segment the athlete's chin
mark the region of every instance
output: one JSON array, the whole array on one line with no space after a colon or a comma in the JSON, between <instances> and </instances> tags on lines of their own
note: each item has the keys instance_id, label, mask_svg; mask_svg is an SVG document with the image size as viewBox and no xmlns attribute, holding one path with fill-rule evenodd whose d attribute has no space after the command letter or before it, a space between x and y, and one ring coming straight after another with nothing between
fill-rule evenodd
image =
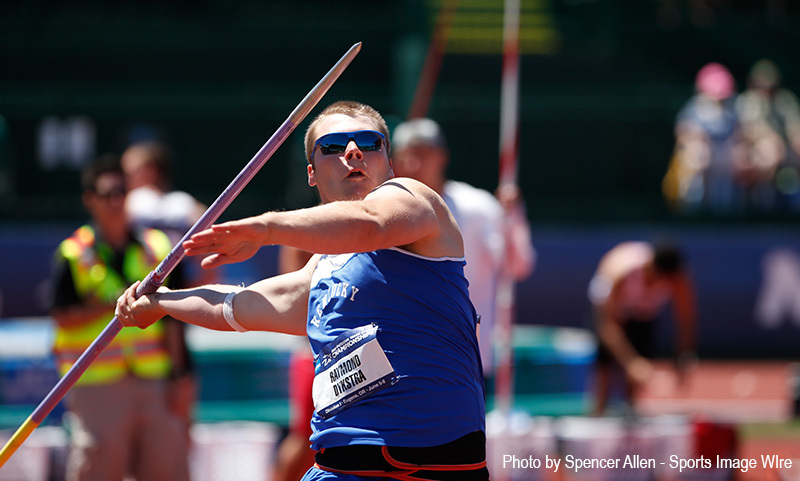
<instances>
[{"instance_id":1,"label":"athlete's chin","mask_svg":"<svg viewBox=\"0 0 800 481\"><path fill-rule=\"evenodd\" d=\"M352 191L346 193L343 200L354 201L359 200L363 200L370 191L372 189L358 189L360 190Z\"/></svg>"},{"instance_id":2,"label":"athlete's chin","mask_svg":"<svg viewBox=\"0 0 800 481\"><path fill-rule=\"evenodd\" d=\"M350 182L343 191L343 194L346 200L358 200L362 199L378 186L375 183L370 181L358 181L356 182Z\"/></svg>"},{"instance_id":3,"label":"athlete's chin","mask_svg":"<svg viewBox=\"0 0 800 481\"><path fill-rule=\"evenodd\" d=\"M347 189L341 190L334 194L330 194L323 197L327 202L340 201L352 201L363 200L366 195L368 194L371 189L362 189Z\"/></svg>"}]
</instances>

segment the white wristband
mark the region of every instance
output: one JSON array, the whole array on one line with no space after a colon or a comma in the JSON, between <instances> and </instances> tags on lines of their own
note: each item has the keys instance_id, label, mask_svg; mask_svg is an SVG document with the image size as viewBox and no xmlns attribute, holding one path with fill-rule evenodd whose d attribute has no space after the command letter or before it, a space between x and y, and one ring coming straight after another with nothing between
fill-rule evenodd
<instances>
[{"instance_id":1,"label":"white wristband","mask_svg":"<svg viewBox=\"0 0 800 481\"><path fill-rule=\"evenodd\" d=\"M223 317L230 327L239 332L247 332L248 330L239 324L236 320L234 316L233 305L233 300L236 295L239 291L232 291L225 297L222 310L223 312Z\"/></svg>"}]
</instances>

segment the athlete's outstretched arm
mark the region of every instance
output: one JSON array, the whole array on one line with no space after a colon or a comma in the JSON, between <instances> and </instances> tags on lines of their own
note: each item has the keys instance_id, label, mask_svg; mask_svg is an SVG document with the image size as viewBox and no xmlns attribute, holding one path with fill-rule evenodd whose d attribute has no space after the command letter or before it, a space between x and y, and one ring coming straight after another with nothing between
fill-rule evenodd
<instances>
[{"instance_id":1,"label":"athlete's outstretched arm","mask_svg":"<svg viewBox=\"0 0 800 481\"><path fill-rule=\"evenodd\" d=\"M126 326L147 327L163 317L168 315L181 321L214 330L228 331L235 330L226 320L223 314L223 303L230 292L238 292L233 299L233 315L236 322L246 330L278 332L299 335L304 335L311 273L316 260L312 259L306 267L298 271L266 279L245 288L227 285L211 285L174 291L162 286L157 292L136 298L135 293L138 282L129 288L117 301L116 316Z\"/></svg>"},{"instance_id":2,"label":"athlete's outstretched arm","mask_svg":"<svg viewBox=\"0 0 800 481\"><path fill-rule=\"evenodd\" d=\"M252 256L260 246L274 244L293 246L313 253L334 254L368 251L391 247L403 247L413 252L432 257L462 257L463 249L456 224L440 197L422 183L408 179L392 179L378 187L362 200L333 202L311 208L285 212L270 212L254 217L220 224L196 234L184 244L187 255L204 255L203 267L213 267L234 262L240 262Z\"/></svg>"}]
</instances>

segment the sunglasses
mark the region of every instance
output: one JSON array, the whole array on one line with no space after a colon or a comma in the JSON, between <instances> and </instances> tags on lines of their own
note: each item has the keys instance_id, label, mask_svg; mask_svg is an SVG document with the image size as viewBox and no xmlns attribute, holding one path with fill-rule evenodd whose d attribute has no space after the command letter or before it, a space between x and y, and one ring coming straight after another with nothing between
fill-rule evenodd
<instances>
[{"instance_id":1,"label":"sunglasses","mask_svg":"<svg viewBox=\"0 0 800 481\"><path fill-rule=\"evenodd\" d=\"M323 155L337 154L345 152L346 148L350 141L355 141L358 148L362 151L379 151L383 143L385 143L385 137L381 132L370 130L363 130L352 132L339 132L327 134L320 137L316 142L314 146L314 152L318 146Z\"/></svg>"},{"instance_id":2,"label":"sunglasses","mask_svg":"<svg viewBox=\"0 0 800 481\"><path fill-rule=\"evenodd\" d=\"M124 197L127 193L126 189L115 188L104 192L94 191L94 194L98 197L104 200L108 200L114 198L120 198Z\"/></svg>"}]
</instances>

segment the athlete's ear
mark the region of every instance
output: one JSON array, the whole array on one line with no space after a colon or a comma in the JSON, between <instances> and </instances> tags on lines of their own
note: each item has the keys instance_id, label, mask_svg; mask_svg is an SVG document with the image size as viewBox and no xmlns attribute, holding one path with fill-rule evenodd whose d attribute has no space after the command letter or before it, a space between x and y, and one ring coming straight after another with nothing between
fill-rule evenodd
<instances>
[{"instance_id":1,"label":"athlete's ear","mask_svg":"<svg viewBox=\"0 0 800 481\"><path fill-rule=\"evenodd\" d=\"M392 159L390 157L389 160L389 178L394 178L395 176L393 169Z\"/></svg>"},{"instance_id":2,"label":"athlete's ear","mask_svg":"<svg viewBox=\"0 0 800 481\"><path fill-rule=\"evenodd\" d=\"M307 166L308 180L308 184L310 187L314 187L317 183L315 176L315 173L313 165L309 164Z\"/></svg>"}]
</instances>

